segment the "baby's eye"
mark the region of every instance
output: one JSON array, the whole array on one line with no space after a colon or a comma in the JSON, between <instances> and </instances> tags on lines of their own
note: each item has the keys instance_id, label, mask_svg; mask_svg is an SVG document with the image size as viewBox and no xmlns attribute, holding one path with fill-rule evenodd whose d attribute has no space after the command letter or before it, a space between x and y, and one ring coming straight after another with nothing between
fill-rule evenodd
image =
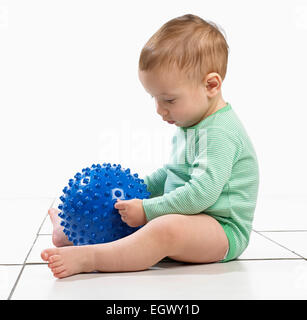
<instances>
[{"instance_id":1,"label":"baby's eye","mask_svg":"<svg viewBox=\"0 0 307 320\"><path fill-rule=\"evenodd\" d=\"M165 102L171 104L175 103L176 99L168 99L170 100L165 100ZM151 98L155 98L151 95L150 94Z\"/></svg>"},{"instance_id":2,"label":"baby's eye","mask_svg":"<svg viewBox=\"0 0 307 320\"><path fill-rule=\"evenodd\" d=\"M175 101L175 99L170 99L172 100L166 100L167 103L173 104Z\"/></svg>"}]
</instances>

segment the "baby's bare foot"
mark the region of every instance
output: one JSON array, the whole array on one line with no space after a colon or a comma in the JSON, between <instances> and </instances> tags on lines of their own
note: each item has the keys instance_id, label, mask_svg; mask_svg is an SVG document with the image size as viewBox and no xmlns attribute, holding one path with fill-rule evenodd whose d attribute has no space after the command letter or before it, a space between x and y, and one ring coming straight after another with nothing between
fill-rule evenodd
<instances>
[{"instance_id":1,"label":"baby's bare foot","mask_svg":"<svg viewBox=\"0 0 307 320\"><path fill-rule=\"evenodd\" d=\"M56 248L52 248L43 250L41 254L41 258L45 261L49 262L48 266L53 273L55 277L60 278L68 277L68 276L84 272L89 272L93 271L94 261L94 251L90 249L94 246L69 246L71 247Z\"/></svg>"},{"instance_id":2,"label":"baby's bare foot","mask_svg":"<svg viewBox=\"0 0 307 320\"><path fill-rule=\"evenodd\" d=\"M48 211L53 227L52 241L55 246L58 247L69 246L74 244L70 241L68 239L64 233L63 230L64 228L60 225L61 221L61 218L57 215L60 211L54 208L50 208Z\"/></svg>"}]
</instances>

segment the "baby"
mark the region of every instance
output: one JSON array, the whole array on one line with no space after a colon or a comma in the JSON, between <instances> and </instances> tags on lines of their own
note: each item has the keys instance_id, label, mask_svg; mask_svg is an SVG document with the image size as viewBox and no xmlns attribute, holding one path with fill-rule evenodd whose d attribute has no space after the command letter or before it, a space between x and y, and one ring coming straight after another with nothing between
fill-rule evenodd
<instances>
[{"instance_id":1,"label":"baby","mask_svg":"<svg viewBox=\"0 0 307 320\"><path fill-rule=\"evenodd\" d=\"M177 127L172 142L172 152L169 162L144 179L152 198L146 199L119 200L115 205L123 221L132 227L144 226L131 235L109 243L79 246L73 246L62 231L57 209L50 209L49 214L54 227L53 234L53 242L56 247L43 250L41 256L48 264L55 277L60 278L83 272L99 271L104 272L120 272L146 270L167 256L177 261L192 263L226 262L237 258L248 245L258 192L259 174L257 157L249 137L231 105L222 98L221 87L226 74L228 56L228 45L222 33L214 23L205 21L194 15L188 14L166 22L148 41L141 52L139 62L139 78L144 88L155 100L156 110L163 120Z\"/></svg>"}]
</instances>

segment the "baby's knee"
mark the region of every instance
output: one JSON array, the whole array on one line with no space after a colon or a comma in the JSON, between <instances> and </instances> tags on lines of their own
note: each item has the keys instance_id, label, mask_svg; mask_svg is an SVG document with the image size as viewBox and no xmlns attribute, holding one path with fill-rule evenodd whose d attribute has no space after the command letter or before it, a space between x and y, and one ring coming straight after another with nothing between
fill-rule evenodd
<instances>
[{"instance_id":1,"label":"baby's knee","mask_svg":"<svg viewBox=\"0 0 307 320\"><path fill-rule=\"evenodd\" d=\"M162 240L164 240L168 242L172 242L176 241L176 237L178 237L179 224L182 224L182 220L180 215L176 214L166 214L168 215L160 216L150 221L149 222L150 226L155 229L157 236Z\"/></svg>"}]
</instances>

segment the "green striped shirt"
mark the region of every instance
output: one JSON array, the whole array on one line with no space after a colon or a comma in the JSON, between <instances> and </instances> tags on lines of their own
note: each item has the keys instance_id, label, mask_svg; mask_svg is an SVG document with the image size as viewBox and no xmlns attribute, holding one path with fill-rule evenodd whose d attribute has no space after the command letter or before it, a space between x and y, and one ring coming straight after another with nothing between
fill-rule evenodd
<instances>
[{"instance_id":1,"label":"green striped shirt","mask_svg":"<svg viewBox=\"0 0 307 320\"><path fill-rule=\"evenodd\" d=\"M259 178L259 171L257 157L250 139L243 125L229 103L227 105L209 116L194 126L186 128L178 127L172 141L172 150L169 162L144 179L151 197L143 200L143 206L148 221L160 216L173 213L187 215L203 213L209 214L221 223L227 235L230 246L226 261L233 259L240 255L248 245L258 192Z\"/></svg>"}]
</instances>

